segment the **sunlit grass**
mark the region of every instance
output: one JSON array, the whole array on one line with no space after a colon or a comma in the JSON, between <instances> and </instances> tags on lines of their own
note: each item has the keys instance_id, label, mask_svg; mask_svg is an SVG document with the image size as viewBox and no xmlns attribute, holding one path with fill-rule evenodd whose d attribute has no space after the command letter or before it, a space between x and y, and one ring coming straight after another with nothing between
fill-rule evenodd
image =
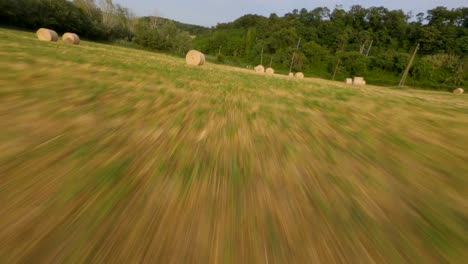
<instances>
[{"instance_id":1,"label":"sunlit grass","mask_svg":"<svg viewBox=\"0 0 468 264\"><path fill-rule=\"evenodd\" d=\"M340 83L315 79L293 80L283 76L262 76L240 69L210 64L196 68L186 66L182 59L160 54L87 42L77 46L39 42L29 33L0 29L0 262L67 262L250 263L463 263L468 257L466 248L468 151L468 97L445 93L372 87L354 88Z\"/></svg>"}]
</instances>

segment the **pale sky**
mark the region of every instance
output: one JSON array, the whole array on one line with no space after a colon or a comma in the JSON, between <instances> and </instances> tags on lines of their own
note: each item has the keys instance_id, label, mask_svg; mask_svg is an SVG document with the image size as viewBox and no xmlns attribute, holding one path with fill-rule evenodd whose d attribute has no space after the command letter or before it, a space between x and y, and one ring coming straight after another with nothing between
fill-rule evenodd
<instances>
[{"instance_id":1,"label":"pale sky","mask_svg":"<svg viewBox=\"0 0 468 264\"><path fill-rule=\"evenodd\" d=\"M326 6L332 9L337 5L342 5L346 9L353 5L358 4L365 7L376 6L382 6L392 9L403 9L405 12L412 11L414 15L420 12L424 12L437 6L444 6L450 8L464 7L468 6L468 0L364 0L258 0L200 0L196 1L190 0L114 0L114 2L129 8L138 16L151 15L156 15L187 23L208 26L213 26L219 23L226 22L230 22L246 14L256 14L268 16L272 13L276 13L280 16L295 9L305 8L311 10L317 7Z\"/></svg>"}]
</instances>

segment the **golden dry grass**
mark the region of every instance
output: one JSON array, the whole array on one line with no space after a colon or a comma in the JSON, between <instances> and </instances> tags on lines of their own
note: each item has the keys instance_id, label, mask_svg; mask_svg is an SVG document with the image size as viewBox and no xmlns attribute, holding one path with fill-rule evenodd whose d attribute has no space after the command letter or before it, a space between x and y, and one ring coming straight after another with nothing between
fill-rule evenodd
<instances>
[{"instance_id":1,"label":"golden dry grass","mask_svg":"<svg viewBox=\"0 0 468 264\"><path fill-rule=\"evenodd\" d=\"M85 42L78 46L40 42L31 34L0 29L0 261L6 263L98 263L103 262L140 263L463 263L468 257L467 252L468 96L413 90L397 90L371 86L351 87L343 83L309 78L300 81L282 76L271 78L245 70L210 64L197 68L186 66L184 60L164 55Z\"/></svg>"}]
</instances>

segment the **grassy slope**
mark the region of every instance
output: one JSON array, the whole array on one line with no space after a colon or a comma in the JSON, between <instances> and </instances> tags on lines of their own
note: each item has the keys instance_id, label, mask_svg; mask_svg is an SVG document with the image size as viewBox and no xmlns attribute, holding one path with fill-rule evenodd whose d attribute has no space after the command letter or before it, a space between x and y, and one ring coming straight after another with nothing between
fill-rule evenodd
<instances>
[{"instance_id":1,"label":"grassy slope","mask_svg":"<svg viewBox=\"0 0 468 264\"><path fill-rule=\"evenodd\" d=\"M445 261L460 263L468 258L467 251L468 96L424 91L399 91L376 87L352 88L336 83L313 79L300 81L260 76L229 67L212 65L196 68L186 66L183 60L153 53L85 42L79 47L37 41L32 34L0 29L0 238L0 262L97 262L210 263L352 263L440 263Z\"/></svg>"}]
</instances>

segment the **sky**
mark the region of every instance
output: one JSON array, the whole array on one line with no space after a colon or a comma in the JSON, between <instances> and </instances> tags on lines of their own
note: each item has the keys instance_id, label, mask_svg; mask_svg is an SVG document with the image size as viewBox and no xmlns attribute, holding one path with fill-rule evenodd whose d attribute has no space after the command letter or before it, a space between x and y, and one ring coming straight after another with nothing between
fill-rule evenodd
<instances>
[{"instance_id":1,"label":"sky","mask_svg":"<svg viewBox=\"0 0 468 264\"><path fill-rule=\"evenodd\" d=\"M383 6L390 9L402 9L406 12L412 11L414 15L420 12L424 12L438 6L444 6L450 8L454 8L468 6L468 0L359 0L253 0L147 0L114 0L114 2L130 9L138 16L156 15L186 23L207 26L215 26L217 23L230 22L246 14L256 14L268 16L273 12L281 16L295 9L300 9L304 8L311 10L317 7L325 6L332 9L337 5L341 5L346 9L353 5L358 4L365 7L378 6Z\"/></svg>"}]
</instances>

